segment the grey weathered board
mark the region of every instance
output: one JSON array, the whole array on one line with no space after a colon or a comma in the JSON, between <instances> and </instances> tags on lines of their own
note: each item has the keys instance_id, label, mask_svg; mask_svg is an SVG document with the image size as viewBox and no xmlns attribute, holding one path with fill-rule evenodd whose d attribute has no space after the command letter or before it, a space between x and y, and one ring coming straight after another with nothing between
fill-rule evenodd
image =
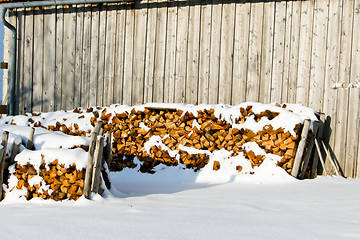
<instances>
[{"instance_id":1,"label":"grey weathered board","mask_svg":"<svg viewBox=\"0 0 360 240\"><path fill-rule=\"evenodd\" d=\"M210 103L222 103L235 105L245 101L301 103L329 115L331 131L330 145L347 177L360 177L359 131L360 127L359 89L331 89L335 82L347 84L360 81L360 71L357 66L360 60L360 35L356 28L360 24L359 0L258 1L243 0L235 1L201 0L177 1L147 0L129 4L78 5L41 9L19 9L9 12L9 21L19 27L17 63L17 111L21 112L71 109L75 107L117 103L130 105L151 102L179 102L195 104ZM9 62L11 32L6 29L4 59ZM8 84L8 71L4 70L4 98L7 102Z\"/></svg>"}]
</instances>

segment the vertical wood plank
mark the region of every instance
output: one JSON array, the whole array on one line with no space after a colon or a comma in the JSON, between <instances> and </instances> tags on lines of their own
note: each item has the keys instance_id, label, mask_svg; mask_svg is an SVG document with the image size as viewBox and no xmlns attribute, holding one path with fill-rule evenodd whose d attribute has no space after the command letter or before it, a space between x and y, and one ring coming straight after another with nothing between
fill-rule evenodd
<instances>
[{"instance_id":1,"label":"vertical wood plank","mask_svg":"<svg viewBox=\"0 0 360 240\"><path fill-rule=\"evenodd\" d=\"M173 2L168 4L167 23L166 44L165 67L164 92L164 103L174 102L174 96L173 92L175 87L175 74L176 58L177 26L177 5ZM156 98L155 93L154 96Z\"/></svg>"},{"instance_id":2,"label":"vertical wood plank","mask_svg":"<svg viewBox=\"0 0 360 240\"><path fill-rule=\"evenodd\" d=\"M105 67L104 74L104 90L103 105L109 105L114 103L114 88L115 66L115 59L116 37L117 19L116 15L117 15L116 9L113 5L108 5L107 9L106 32L106 40L105 59L104 63Z\"/></svg>"},{"instance_id":3,"label":"vertical wood plank","mask_svg":"<svg viewBox=\"0 0 360 240\"><path fill-rule=\"evenodd\" d=\"M325 80L323 96L324 96L323 105L323 112L327 115L331 117L330 124L330 128L326 133L326 138L329 142L330 146L334 146L335 142L335 136L334 132L335 128L337 107L336 104L337 103L338 91L331 88L334 83L338 82L339 70L340 41L341 37L342 6L342 1L329 1L328 28L328 33L326 46L327 48L326 56L325 75ZM331 169L331 164L328 158L326 161L326 169Z\"/></svg>"},{"instance_id":4,"label":"vertical wood plank","mask_svg":"<svg viewBox=\"0 0 360 240\"><path fill-rule=\"evenodd\" d=\"M62 82L63 74L62 76L63 68L63 41L64 19L64 10L62 6L58 6L56 12L56 54L55 52L56 58L56 66L55 87L55 110L61 110L62 108Z\"/></svg>"},{"instance_id":5,"label":"vertical wood plank","mask_svg":"<svg viewBox=\"0 0 360 240\"><path fill-rule=\"evenodd\" d=\"M236 18L234 38L234 49L233 72L232 100L233 105L239 104L246 101L246 84L247 80L248 52L250 20L250 3L246 1L243 1L236 4Z\"/></svg>"},{"instance_id":6,"label":"vertical wood plank","mask_svg":"<svg viewBox=\"0 0 360 240\"><path fill-rule=\"evenodd\" d=\"M5 72L3 82L3 98L4 104L9 104L10 96L10 88L9 84L10 78L10 71L8 70L7 71L3 71ZM11 68L11 60L10 62L12 51L12 43L11 45L12 39L12 32L8 30L8 37L4 38L5 47L6 46L8 47L4 49L4 59L5 59L9 62L8 69L12 69ZM8 10L8 18L7 16L9 23L13 26L17 26L18 23L17 18L17 11L15 10ZM15 109L16 111L16 107L15 105Z\"/></svg>"},{"instance_id":7,"label":"vertical wood plank","mask_svg":"<svg viewBox=\"0 0 360 240\"><path fill-rule=\"evenodd\" d=\"M107 23L107 10L106 5L108 4L103 4L100 6L99 19L99 30L98 35L99 47L98 56L97 67L98 71L97 86L97 90L96 105L103 106L104 104L104 82L105 60L105 53L106 45L108 44L107 39L106 27Z\"/></svg>"},{"instance_id":8,"label":"vertical wood plank","mask_svg":"<svg viewBox=\"0 0 360 240\"><path fill-rule=\"evenodd\" d=\"M209 99L209 89L210 67L209 69L210 63L210 53L211 31L212 9L210 3L212 2L210 0L204 1L201 7L201 18L200 37L200 41L199 72L198 95L198 104L204 104L208 103Z\"/></svg>"},{"instance_id":9,"label":"vertical wood plank","mask_svg":"<svg viewBox=\"0 0 360 240\"><path fill-rule=\"evenodd\" d=\"M146 39L145 50L146 54L145 58L144 89L143 99L144 103L152 102L153 95L154 79L155 57L156 43L157 21L157 9L158 3L157 5L157 0L149 0L147 14ZM166 20L165 23L166 25Z\"/></svg>"},{"instance_id":10,"label":"vertical wood plank","mask_svg":"<svg viewBox=\"0 0 360 240\"><path fill-rule=\"evenodd\" d=\"M260 77L260 71L261 67L260 64L261 60L262 32L262 21L264 2L257 2L255 3L251 3L250 26L249 41L248 64L248 70L246 94L246 101L259 101Z\"/></svg>"},{"instance_id":11,"label":"vertical wood plank","mask_svg":"<svg viewBox=\"0 0 360 240\"><path fill-rule=\"evenodd\" d=\"M220 103L231 104L232 82L232 68L231 68L233 60L234 41L235 19L235 3L225 4L224 2L223 7L221 30L221 37L220 56L221 62L220 60L219 79L219 98L218 102Z\"/></svg>"},{"instance_id":12,"label":"vertical wood plank","mask_svg":"<svg viewBox=\"0 0 360 240\"><path fill-rule=\"evenodd\" d=\"M62 110L68 110L74 108L75 83L75 40L74 36L76 35L76 12L73 12L70 7L64 9L64 23L63 42L64 46L63 51L63 68L62 77L63 75L62 82Z\"/></svg>"},{"instance_id":13,"label":"vertical wood plank","mask_svg":"<svg viewBox=\"0 0 360 240\"><path fill-rule=\"evenodd\" d=\"M143 103L144 87L145 66L146 48L147 12L147 1L137 2L135 4L136 11L135 9L134 37L134 45L133 70L133 79L131 95L132 97L131 101L132 105L138 105Z\"/></svg>"},{"instance_id":14,"label":"vertical wood plank","mask_svg":"<svg viewBox=\"0 0 360 240\"><path fill-rule=\"evenodd\" d=\"M292 4L292 10L291 37L290 57L289 62L289 77L287 102L290 103L295 103L296 101L296 94L297 88L296 90L298 71L299 49L300 30L301 16L301 1L293 1Z\"/></svg>"},{"instance_id":15,"label":"vertical wood plank","mask_svg":"<svg viewBox=\"0 0 360 240\"><path fill-rule=\"evenodd\" d=\"M200 17L201 5L196 5L194 6L190 6L189 13L188 41L187 56L187 62L186 85L186 89L185 96L186 96L185 103L198 104L198 94L199 72L199 57L200 25Z\"/></svg>"},{"instance_id":16,"label":"vertical wood plank","mask_svg":"<svg viewBox=\"0 0 360 240\"><path fill-rule=\"evenodd\" d=\"M125 51L124 47L125 41L125 23L126 11L125 7L121 6L120 5L116 15L117 19L116 40L115 68L114 91L114 102L117 103L122 104L123 94L124 67L123 69L124 63L124 51Z\"/></svg>"},{"instance_id":17,"label":"vertical wood plank","mask_svg":"<svg viewBox=\"0 0 360 240\"><path fill-rule=\"evenodd\" d=\"M132 80L133 82L132 73L133 61L134 37L133 39L134 31L134 10L131 5L128 5L126 9L126 17L125 42L124 65L124 73L123 96L123 104L128 105L132 105Z\"/></svg>"},{"instance_id":18,"label":"vertical wood plank","mask_svg":"<svg viewBox=\"0 0 360 240\"><path fill-rule=\"evenodd\" d=\"M218 1L214 0L212 7L212 23L211 27L210 60L210 67L209 90L209 104L214 104L218 103L219 97L219 79L220 57L221 35L222 6L222 4Z\"/></svg>"},{"instance_id":19,"label":"vertical wood plank","mask_svg":"<svg viewBox=\"0 0 360 240\"><path fill-rule=\"evenodd\" d=\"M85 8L83 4L81 5L77 5L76 8L76 18L75 47L75 66L74 75L75 73L74 82L75 89L74 98L74 108L76 108L82 106L81 101L82 95L81 97L82 91L82 72L83 74L82 68L84 64L83 63L83 48L84 40L83 42L84 36L84 12Z\"/></svg>"},{"instance_id":20,"label":"vertical wood plank","mask_svg":"<svg viewBox=\"0 0 360 240\"><path fill-rule=\"evenodd\" d=\"M347 121L346 149L346 155L345 176L352 177L357 177L357 164L358 160L357 157L359 149L359 144L358 140L360 123L360 88L351 88L347 91L349 91L349 103L347 111L348 118ZM353 47L353 60L360 60L359 53L360 52L354 53L360 50L358 46L355 50ZM354 79L360 81L358 72L354 74L352 70L351 76L355 78L350 79ZM355 34L358 35L353 39L359 41L359 34ZM355 63L352 63L352 66L355 66ZM359 23L358 21L355 23Z\"/></svg>"},{"instance_id":21,"label":"vertical wood plank","mask_svg":"<svg viewBox=\"0 0 360 240\"><path fill-rule=\"evenodd\" d=\"M340 47L339 70L338 81L346 86L350 83L351 59L352 36L353 28L354 1L343 1L343 10L341 32ZM349 91L346 89L339 89L338 92L336 117L335 134L334 136L336 140L335 141L334 152L340 162L340 167L346 172L346 166L348 162L346 158L346 148L347 144L346 140L348 132L347 131L347 124L348 116L347 111L349 104ZM330 174L334 174L331 171Z\"/></svg>"},{"instance_id":22,"label":"vertical wood plank","mask_svg":"<svg viewBox=\"0 0 360 240\"><path fill-rule=\"evenodd\" d=\"M313 42L312 45L311 70L310 75L309 100L309 106L310 106L317 111L322 111L324 84L325 79L324 78L326 55L326 44L327 30L328 20L327 18L328 14L328 10L329 0L321 0L315 2L314 13L314 23L312 39Z\"/></svg>"},{"instance_id":23,"label":"vertical wood plank","mask_svg":"<svg viewBox=\"0 0 360 240\"><path fill-rule=\"evenodd\" d=\"M55 43L56 41L56 17L55 13L56 9L55 7L48 7L44 9L44 45L43 74L44 78L43 87L43 111L47 112L50 111L54 111L55 103L55 88L54 90L56 71L56 54L54 54L54 49L56 49Z\"/></svg>"},{"instance_id":24,"label":"vertical wood plank","mask_svg":"<svg viewBox=\"0 0 360 240\"><path fill-rule=\"evenodd\" d=\"M84 16L84 20L83 27L84 25L83 33L82 56L82 69L81 82L81 106L84 107L88 107L90 104L89 100L90 96L90 71L91 49L91 22L92 24L91 17L92 13L91 9L91 5L85 5L84 8L85 9Z\"/></svg>"},{"instance_id":25,"label":"vertical wood plank","mask_svg":"<svg viewBox=\"0 0 360 240\"><path fill-rule=\"evenodd\" d=\"M358 173L357 172L357 163L360 159L357 159L359 148L359 144L358 140L360 125L360 88L349 88L349 102L347 111L348 117L347 121L346 150L346 156L345 175L351 177L356 177ZM354 0L353 20L352 45L351 59L350 64L350 78L351 82L355 83L360 83L360 71L358 65L360 61L360 34L358 30L358 26L360 25L360 0Z\"/></svg>"},{"instance_id":26,"label":"vertical wood plank","mask_svg":"<svg viewBox=\"0 0 360 240\"><path fill-rule=\"evenodd\" d=\"M284 57L285 34L286 20L286 2L277 1L275 7L275 25L274 29L273 63L272 73L271 92L271 102L277 102L282 103L282 87L283 79Z\"/></svg>"},{"instance_id":27,"label":"vertical wood plank","mask_svg":"<svg viewBox=\"0 0 360 240\"><path fill-rule=\"evenodd\" d=\"M18 114L23 114L24 103L23 98L23 87L24 83L23 81L24 75L23 77L24 71L23 72L24 66L24 53L25 37L24 39L25 33L25 13L24 9L17 9L17 24L16 28L18 31L17 58L17 62L16 83L16 91L15 95L19 97L15 97L15 113Z\"/></svg>"},{"instance_id":28,"label":"vertical wood plank","mask_svg":"<svg viewBox=\"0 0 360 240\"><path fill-rule=\"evenodd\" d=\"M272 70L273 60L273 54L274 32L274 22L275 2L272 1L264 3L263 27L262 42L262 47L261 70L261 74L260 78L261 80L260 85L259 98L259 102L268 103L271 101L270 95L271 93Z\"/></svg>"},{"instance_id":29,"label":"vertical wood plank","mask_svg":"<svg viewBox=\"0 0 360 240\"><path fill-rule=\"evenodd\" d=\"M308 91L310 76L311 51L312 47L312 43L311 39L313 30L313 16L314 0L309 1L302 1L301 12L301 23L299 45L299 52L297 85L296 98L296 102L304 105L308 105Z\"/></svg>"},{"instance_id":30,"label":"vertical wood plank","mask_svg":"<svg viewBox=\"0 0 360 240\"><path fill-rule=\"evenodd\" d=\"M44 23L44 19L43 10L35 7L34 24L34 47L33 54L34 52L33 59L33 70L34 68L33 75L33 100L32 98L33 103L32 110L40 112L42 111L42 102L43 98L42 93L43 93L42 89L43 85L43 68L44 38L44 33L43 29Z\"/></svg>"},{"instance_id":31,"label":"vertical wood plank","mask_svg":"<svg viewBox=\"0 0 360 240\"><path fill-rule=\"evenodd\" d=\"M188 31L189 23L189 6L185 5L183 7L181 2L179 2L177 12L178 17L177 24L177 32L176 51L176 55L175 78L175 83L173 91L174 98L174 102L179 103L184 103L185 101L186 78L187 58Z\"/></svg>"},{"instance_id":32,"label":"vertical wood plank","mask_svg":"<svg viewBox=\"0 0 360 240\"><path fill-rule=\"evenodd\" d=\"M170 14L170 22L168 19L168 8L165 6L160 6L160 3L158 3L156 23L155 50L154 69L152 99L153 102L165 102L164 96L165 90L165 80L168 77L164 74L168 66L169 68L169 59L165 56L171 56L169 53L169 48L167 47L172 36L166 34L172 29L174 32L174 27L170 28L171 27L167 28L167 23L174 21L174 16ZM169 7L172 6L172 3L169 3Z\"/></svg>"},{"instance_id":33,"label":"vertical wood plank","mask_svg":"<svg viewBox=\"0 0 360 240\"><path fill-rule=\"evenodd\" d=\"M99 39L100 17L100 6L96 5L92 7L91 12L92 10L91 19L91 28L90 51L91 54L90 59L90 71L89 80L90 84L89 93L89 105L94 107L97 103L98 78L99 74L98 70L99 48Z\"/></svg>"},{"instance_id":34,"label":"vertical wood plank","mask_svg":"<svg viewBox=\"0 0 360 240\"><path fill-rule=\"evenodd\" d=\"M291 57L290 52L291 54L291 45L292 43L291 38L292 18L292 6L293 2L291 0L290 2L286 2L286 14L285 18L284 45L283 69L283 71L282 90L281 97L282 95L281 101L282 103L287 102L289 90L289 76L290 64L289 64Z\"/></svg>"}]
</instances>

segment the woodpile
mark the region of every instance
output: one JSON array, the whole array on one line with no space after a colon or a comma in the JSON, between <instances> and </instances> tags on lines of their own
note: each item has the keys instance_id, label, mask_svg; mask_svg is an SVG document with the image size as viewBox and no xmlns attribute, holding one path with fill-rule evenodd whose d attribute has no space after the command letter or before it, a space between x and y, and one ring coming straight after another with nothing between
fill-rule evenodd
<instances>
[{"instance_id":1,"label":"woodpile","mask_svg":"<svg viewBox=\"0 0 360 240\"><path fill-rule=\"evenodd\" d=\"M27 188L27 193L25 197L29 200L36 197L44 199L52 199L59 201L67 199L72 200L76 200L83 195L85 171L84 170L78 171L74 165L67 168L59 164L57 160L55 160L46 167L44 162L40 167L40 171L38 173L33 165L27 164L23 166L16 164L14 175L17 177L18 181L16 188L20 189ZM36 176L41 177L43 181L36 184L31 184L31 179Z\"/></svg>"},{"instance_id":2,"label":"woodpile","mask_svg":"<svg viewBox=\"0 0 360 240\"><path fill-rule=\"evenodd\" d=\"M134 161L135 157L141 161L140 171L152 173L155 166L162 164L169 166L175 166L180 163L196 170L203 168L209 161L209 155L202 152L202 149L211 153L223 149L232 152L232 156L236 156L242 153L251 163L253 167L261 165L265 158L263 155L257 156L251 151L247 152L243 149L243 145L248 142L255 142L267 153L275 154L282 157L278 165L290 173L293 166L303 124L297 124L294 129L295 136L281 128L275 129L270 125L264 126L262 130L256 132L236 126L245 123L249 118L258 123L264 118L271 120L278 116L279 112L267 110L254 114L252 106L239 109L238 117L232 124L216 116L214 109L206 109L198 110L196 114L186 111L168 108L147 108L140 110L133 108L127 112L107 111L106 107L93 107L86 109L75 109L73 112L78 114L78 120L87 117L93 126L98 121L102 121L103 133L112 132L111 155L110 170L115 171L120 171L124 168L134 168L136 165ZM31 124L54 131L61 131L67 134L79 136L89 135L90 130L80 130L76 122L72 122L70 127L57 121L56 125L43 126L42 124L29 118ZM146 150L144 145L154 136L160 136L161 144L152 146ZM201 152L191 154L183 150L184 147L192 148ZM177 151L178 156L171 156L170 151ZM237 170L241 171L242 167L238 165ZM93 116L89 118L89 113Z\"/></svg>"},{"instance_id":3,"label":"woodpile","mask_svg":"<svg viewBox=\"0 0 360 240\"><path fill-rule=\"evenodd\" d=\"M164 145L172 151L179 151L180 157L179 162L186 165L189 168L201 169L208 163L209 157L205 154L189 154L178 147L181 146L190 147L200 150L205 150L212 152L223 149L229 151L233 151L233 157L241 152L250 160L253 167L261 165L265 156L257 156L252 152L246 152L241 146L247 142L255 142L268 153L276 154L283 158L278 165L290 173L296 152L302 125L298 124L294 130L297 136L292 136L290 132L286 132L281 128L275 130L270 126L265 126L262 131L255 132L245 129L233 128L230 124L218 119L214 114L214 109L198 111L197 118L191 113L180 110L152 109L146 109L143 111L136 111L134 109L129 113L113 114L107 114L104 110L100 116L95 115L92 119L93 122L100 117L106 131L113 132L112 154L113 152L111 170L121 170L126 167L134 167L133 159L135 155L143 164L140 170L143 172L151 172L153 167L161 163L170 166L175 166L179 163L176 158L170 156L169 151L153 145L148 153L143 145L153 136L160 136ZM244 109L240 108L241 116L234 122L237 124L244 123L249 116L254 116L255 121L259 122L262 117L266 117L270 120L276 117L279 113L267 110L258 114L253 114L251 106Z\"/></svg>"},{"instance_id":4,"label":"woodpile","mask_svg":"<svg viewBox=\"0 0 360 240\"><path fill-rule=\"evenodd\" d=\"M38 171L37 171L33 165L29 164L24 165L16 164L14 174L18 180L16 188L20 190L24 188L27 190L26 199L30 199L37 197L44 199L52 199L56 201L66 200L76 200L84 194L85 170L77 170L75 165L72 165L66 168L63 164L59 164L57 159L46 166L43 162ZM40 182L38 178L32 182L33 177L41 178Z\"/></svg>"}]
</instances>

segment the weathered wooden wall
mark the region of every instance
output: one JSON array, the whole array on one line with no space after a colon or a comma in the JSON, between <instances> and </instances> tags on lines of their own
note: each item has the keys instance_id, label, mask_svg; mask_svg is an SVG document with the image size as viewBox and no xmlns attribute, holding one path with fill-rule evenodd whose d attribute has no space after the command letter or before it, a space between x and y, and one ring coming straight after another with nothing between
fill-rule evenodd
<instances>
[{"instance_id":1,"label":"weathered wooden wall","mask_svg":"<svg viewBox=\"0 0 360 240\"><path fill-rule=\"evenodd\" d=\"M10 21L17 25L18 33L17 112L34 111L52 111L62 109L71 109L79 106L104 105L115 103L132 105L150 102L173 102L199 104L204 103L224 103L234 105L245 101L301 103L327 115L331 128L330 144L347 177L360 177L359 129L360 121L359 99L360 88L340 89L331 89L332 83L339 82L346 84L360 81L360 0L252 1L205 0L183 1L158 1L154 0L128 5L96 5L18 10L10 12ZM9 31L5 38L5 49L9 49ZM5 51L5 61L10 53Z\"/></svg>"}]
</instances>

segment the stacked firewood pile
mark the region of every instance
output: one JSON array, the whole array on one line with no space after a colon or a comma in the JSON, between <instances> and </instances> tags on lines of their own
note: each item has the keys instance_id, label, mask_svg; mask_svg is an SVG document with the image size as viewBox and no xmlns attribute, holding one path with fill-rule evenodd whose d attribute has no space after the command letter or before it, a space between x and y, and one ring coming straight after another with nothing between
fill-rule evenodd
<instances>
[{"instance_id":1,"label":"stacked firewood pile","mask_svg":"<svg viewBox=\"0 0 360 240\"><path fill-rule=\"evenodd\" d=\"M250 160L253 167L261 165L265 157L263 156L256 156L252 151L246 152L241 146L247 142L255 142L267 152L284 157L278 165L290 173L294 159L302 125L298 124L294 130L297 136L293 136L288 132L286 132L281 128L275 130L270 126L265 126L262 131L255 132L245 129L233 128L230 124L218 119L214 114L214 109L199 111L197 118L190 112L153 109L146 109L143 111L133 111L128 114L116 114L112 119L112 123L108 123L109 118L101 117L103 124L108 126L107 129L113 132L113 142L112 147L113 157L112 166L113 170L120 170L125 167L131 167L135 165L132 163L133 156L137 156L139 160L145 162L140 171L147 172L160 163L170 166L178 165L178 161L175 157L171 157L167 150L157 146L152 146L149 152L145 150L144 144L153 136L160 136L164 145L172 151L179 151L180 157L180 163L184 164L189 168L201 169L209 162L209 156L203 153L195 154L190 154L182 150L181 146L189 147L201 150L205 150L212 152L222 149L233 152L233 156L237 155L241 152ZM258 114L254 114L250 106L245 109L240 109L242 115L236 120L235 124L244 123L249 116L254 115L257 122L264 116L271 120L276 117L279 113L269 111L265 111Z\"/></svg>"},{"instance_id":2,"label":"stacked firewood pile","mask_svg":"<svg viewBox=\"0 0 360 240\"><path fill-rule=\"evenodd\" d=\"M113 171L120 171L124 168L132 168L136 166L134 160L136 156L141 162L140 172L152 172L154 167L160 163L169 166L175 166L180 163L185 164L187 168L202 169L209 161L209 154L222 149L232 152L232 156L243 154L251 163L253 167L261 165L265 158L263 155L257 155L252 151L246 152L242 146L248 142L255 142L267 153L275 154L282 157L278 165L290 173L292 168L303 125L299 123L294 127L295 136L281 128L275 129L270 125L265 125L261 131L254 132L248 129L239 127L248 120L259 122L264 118L271 120L278 116L279 112L267 110L259 113L253 113L252 105L239 109L238 117L232 124L215 115L215 109L201 109L194 113L177 109L149 107L141 110L132 109L124 112L117 113L116 110L107 112L107 107L100 107L84 109L76 109L72 112L79 114L78 119L88 118L93 126L98 121L102 121L103 133L112 132L112 152L110 168ZM80 129L76 122L66 124L58 122L54 125L45 126L40 123L29 118L29 124L55 131L61 131L67 134L81 136L87 135L90 131L89 129ZM153 144L147 149L146 144L152 141L158 135L158 144ZM242 167L238 166L238 172ZM194 150L189 152L188 148ZM89 114L93 115L90 119Z\"/></svg>"},{"instance_id":3,"label":"stacked firewood pile","mask_svg":"<svg viewBox=\"0 0 360 240\"><path fill-rule=\"evenodd\" d=\"M45 167L45 162L39 167L39 172L30 164L23 165L16 164L15 169L16 169L14 175L17 177L18 181L16 188L19 189L27 188L27 193L25 196L28 200L35 197L39 197L43 199L53 199L57 201L68 199L71 200L76 200L83 195L84 185L85 171L76 169L75 164L65 169L64 165L60 165L56 159ZM42 181L33 183L32 179L35 177L40 177Z\"/></svg>"}]
</instances>

